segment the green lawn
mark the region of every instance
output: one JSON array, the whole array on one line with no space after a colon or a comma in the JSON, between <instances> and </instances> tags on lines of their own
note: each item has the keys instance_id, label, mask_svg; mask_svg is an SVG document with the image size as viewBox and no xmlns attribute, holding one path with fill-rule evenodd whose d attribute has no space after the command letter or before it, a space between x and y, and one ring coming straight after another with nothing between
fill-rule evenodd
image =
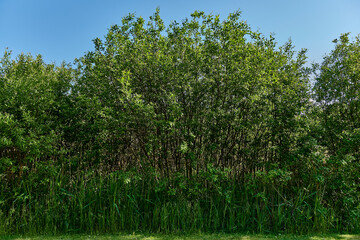
<instances>
[{"instance_id":1,"label":"green lawn","mask_svg":"<svg viewBox=\"0 0 360 240\"><path fill-rule=\"evenodd\" d=\"M80 240L96 239L97 240L179 240L183 239L190 240L252 240L269 240L273 239L280 240L294 239L299 240L351 240L360 239L360 235L311 235L307 236L281 235L248 235L226 234L215 234L207 235L209 234L187 235L158 235L154 234L150 235L136 234L130 235L72 235L50 236L34 236L30 237L14 236L0 236L0 239L9 240L65 240L69 239Z\"/></svg>"}]
</instances>

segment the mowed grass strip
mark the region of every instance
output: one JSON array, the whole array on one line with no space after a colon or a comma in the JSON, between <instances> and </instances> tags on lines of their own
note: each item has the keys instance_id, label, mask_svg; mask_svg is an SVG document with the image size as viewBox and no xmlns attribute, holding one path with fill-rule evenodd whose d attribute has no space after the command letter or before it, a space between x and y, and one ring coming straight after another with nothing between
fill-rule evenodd
<instances>
[{"instance_id":1,"label":"mowed grass strip","mask_svg":"<svg viewBox=\"0 0 360 240\"><path fill-rule=\"evenodd\" d=\"M179 235L158 235L154 234L150 235L138 234L125 235L119 234L121 235L70 235L48 236L26 236L28 237L20 236L0 236L0 239L7 240L74 240L140 240L183 240L181 239L190 240L269 240L273 239L280 240L347 240L360 240L360 235L348 235L344 234L324 235L250 235L228 234L215 234Z\"/></svg>"}]
</instances>

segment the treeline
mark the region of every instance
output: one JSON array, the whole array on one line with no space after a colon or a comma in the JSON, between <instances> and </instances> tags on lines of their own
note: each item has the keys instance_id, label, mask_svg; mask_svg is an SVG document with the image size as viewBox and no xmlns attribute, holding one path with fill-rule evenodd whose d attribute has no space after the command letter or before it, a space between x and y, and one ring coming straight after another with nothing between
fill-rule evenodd
<instances>
[{"instance_id":1,"label":"treeline","mask_svg":"<svg viewBox=\"0 0 360 240\"><path fill-rule=\"evenodd\" d=\"M7 50L0 62L0 233L40 233L139 231L164 232L190 231L269 232L307 233L316 231L327 232L358 232L360 228L360 98L360 38L350 41L349 34L342 34L332 52L311 69L306 67L306 49L296 53L290 41L279 48L274 38L252 31L247 23L239 19L241 13L235 12L222 21L216 16L195 12L181 23L173 22L166 28L157 10L149 21L130 15L124 17L121 24L112 26L104 39L94 39L95 49L75 61L75 66L46 64L41 57L22 54L14 59Z\"/></svg>"}]
</instances>

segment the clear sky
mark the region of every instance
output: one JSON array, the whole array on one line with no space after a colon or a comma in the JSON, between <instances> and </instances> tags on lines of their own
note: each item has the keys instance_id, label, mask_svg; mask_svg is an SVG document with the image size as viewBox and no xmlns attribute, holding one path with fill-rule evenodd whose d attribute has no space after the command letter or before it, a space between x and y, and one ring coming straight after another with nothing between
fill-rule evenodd
<instances>
[{"instance_id":1,"label":"clear sky","mask_svg":"<svg viewBox=\"0 0 360 240\"><path fill-rule=\"evenodd\" d=\"M339 37L341 33L351 32L351 38L360 33L360 0L180 0L174 1L168 0L50 0L0 0L0 50L1 56L7 47L16 55L22 52L36 54L42 54L46 62L54 62L59 65L63 60L70 63L77 57L82 56L85 52L93 49L92 39L98 37L103 38L110 26L114 24L120 24L122 17L130 13L147 18L154 13L156 7L160 7L160 13L166 24L173 20L180 21L197 9L207 13L218 14L224 18L230 13L238 10L242 11L242 17L254 30L258 30L267 36L271 33L275 33L275 37L278 43L283 44L291 37L296 49L307 48L309 61L321 62L323 56L331 51L334 45L331 40Z\"/></svg>"}]
</instances>

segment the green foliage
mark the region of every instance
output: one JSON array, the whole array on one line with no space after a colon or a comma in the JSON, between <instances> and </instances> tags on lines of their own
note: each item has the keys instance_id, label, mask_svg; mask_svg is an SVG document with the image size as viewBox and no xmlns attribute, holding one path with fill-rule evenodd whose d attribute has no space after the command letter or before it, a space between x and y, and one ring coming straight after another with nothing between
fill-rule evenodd
<instances>
[{"instance_id":1,"label":"green foliage","mask_svg":"<svg viewBox=\"0 0 360 240\"><path fill-rule=\"evenodd\" d=\"M349 34L342 34L339 41L334 41L336 44L335 48L329 55L325 57L323 63L316 67L318 71L314 88L318 105L318 116L322 129L322 133L318 138L320 143L323 147L327 156L327 174L326 179L331 183L326 192L328 196L340 210L348 225L352 225L352 221L359 218L359 202L360 196L359 192L360 184L359 174L360 166L359 162L360 154L360 144L359 140L360 122L360 101L359 96L360 82L360 39L358 35L353 42L350 41Z\"/></svg>"},{"instance_id":2,"label":"green foliage","mask_svg":"<svg viewBox=\"0 0 360 240\"><path fill-rule=\"evenodd\" d=\"M229 15L228 19L220 22L219 17L196 12L181 24L174 22L166 30L157 11L146 25L144 19L130 15L124 19L121 26L113 25L103 41L95 39L95 51L90 52L78 61L81 75L77 83L79 97L93 100L95 105L91 109L103 114L99 128L111 125L107 132L120 131L112 134L117 140L106 137L106 141L126 141L132 149L131 158L139 160L168 176L172 170L178 171L184 169L187 176L192 176L195 168L197 172L209 163L222 168L232 166L234 171L238 171L236 162L241 163L243 169L248 172L265 167L270 163L285 162L291 155L292 142L296 141L292 135L296 126L297 118L308 101L307 77L302 68L305 58L303 50L294 60L291 42L277 49L273 38L267 39L258 33L252 32L247 24L239 19L239 12ZM117 147L109 147L119 153ZM126 73L126 83L122 79Z\"/></svg>"},{"instance_id":3,"label":"green foliage","mask_svg":"<svg viewBox=\"0 0 360 240\"><path fill-rule=\"evenodd\" d=\"M6 52L1 62L1 80L2 86L0 96L0 124L1 128L0 135L0 155L2 163L2 173L5 173L7 180L5 183L12 184L16 177L19 182L23 174L29 174L31 170L36 168L41 172L42 163L58 157L62 153L59 150L61 142L62 128L62 124L61 113L66 106L64 106L70 87L70 82L72 78L71 70L64 65L60 67L56 67L52 65L45 65L40 55L35 58L29 55L19 55L16 60L10 60L10 53ZM45 168L50 167L49 163L44 163Z\"/></svg>"},{"instance_id":4,"label":"green foliage","mask_svg":"<svg viewBox=\"0 0 360 240\"><path fill-rule=\"evenodd\" d=\"M350 42L349 38L349 34L343 34L330 55L325 57L323 63L318 68L319 72L317 76L315 85L316 99L318 101L323 112L322 118L324 127L326 132L326 136L325 140L332 154L341 154L354 153L359 157L359 123L359 107L360 101L359 97L360 81L360 40L358 35L354 42Z\"/></svg>"},{"instance_id":5,"label":"green foliage","mask_svg":"<svg viewBox=\"0 0 360 240\"><path fill-rule=\"evenodd\" d=\"M355 232L360 230L359 160L360 132L358 119L359 39L351 43L347 34L343 35L333 51L318 68L314 88L310 90L309 79L310 70L304 67L306 50L296 53L290 41L278 47L273 36L266 37L250 28L240 17L240 12L231 13L226 19L196 11L180 23L174 22L165 26L157 10L148 22L131 14L123 18L121 25L111 26L105 38L94 40L95 49L75 61L75 69L64 63L60 67L44 63L41 57L21 54L15 59L6 51L0 63L0 232L13 233L115 232L122 231L177 232L201 231L210 232L268 232L305 233L319 231L344 231Z\"/></svg>"}]
</instances>

